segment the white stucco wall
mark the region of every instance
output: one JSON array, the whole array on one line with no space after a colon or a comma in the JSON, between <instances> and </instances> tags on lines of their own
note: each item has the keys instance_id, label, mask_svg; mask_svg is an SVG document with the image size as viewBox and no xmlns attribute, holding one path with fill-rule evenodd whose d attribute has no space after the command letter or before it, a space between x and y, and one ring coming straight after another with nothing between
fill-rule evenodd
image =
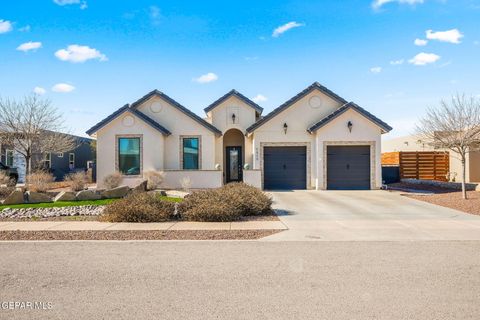
<instances>
[{"instance_id":1,"label":"white stucco wall","mask_svg":"<svg viewBox=\"0 0 480 320\"><path fill-rule=\"evenodd\" d=\"M162 184L162 188L173 189L179 189L183 187L181 182L183 178L187 178L190 180L192 189L217 188L222 186L223 184L222 172L218 170L172 170L168 171L165 171L165 178Z\"/></svg>"},{"instance_id":2,"label":"white stucco wall","mask_svg":"<svg viewBox=\"0 0 480 320\"><path fill-rule=\"evenodd\" d=\"M316 177L315 185L317 189L326 189L326 166L324 149L326 145L367 145L372 144L370 149L372 162L373 174L372 188L380 188L382 184L381 173L381 129L372 122L354 110L350 109L328 124L316 131L316 142L317 148L316 161L318 169L318 173ZM353 124L352 133L348 129L347 124L350 120Z\"/></svg>"},{"instance_id":3,"label":"white stucco wall","mask_svg":"<svg viewBox=\"0 0 480 320\"><path fill-rule=\"evenodd\" d=\"M141 151L142 171L157 170L162 170L164 165L164 136L156 130L131 113L127 112L112 121L97 132L97 184L99 188L103 187L103 179L108 175L117 171L116 164L117 136L142 135ZM124 183L131 186L138 182L139 178L125 176ZM136 120L132 126L125 126L124 121L125 117L132 117Z\"/></svg>"},{"instance_id":4,"label":"white stucco wall","mask_svg":"<svg viewBox=\"0 0 480 320\"><path fill-rule=\"evenodd\" d=\"M310 163L310 170L306 170L310 172L310 181L307 181L307 188L315 188L317 172L316 152L315 135L307 132L307 128L314 124L342 105L318 90L315 90L310 93L274 117L254 131L253 136L253 143L252 147L254 151L253 160L253 169L261 169L261 145L267 143L304 143L310 145L310 162L307 158L307 163ZM312 107L309 102L313 96L319 97L323 103L317 107ZM288 126L287 133L284 132L284 123Z\"/></svg>"}]
</instances>

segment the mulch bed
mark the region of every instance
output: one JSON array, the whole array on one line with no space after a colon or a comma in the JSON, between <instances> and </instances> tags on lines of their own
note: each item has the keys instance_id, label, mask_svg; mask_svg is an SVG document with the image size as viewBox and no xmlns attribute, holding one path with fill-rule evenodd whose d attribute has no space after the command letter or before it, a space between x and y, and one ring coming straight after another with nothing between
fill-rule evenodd
<instances>
[{"instance_id":1,"label":"mulch bed","mask_svg":"<svg viewBox=\"0 0 480 320\"><path fill-rule=\"evenodd\" d=\"M158 230L148 231L142 231L136 230L134 231L0 231L0 241L17 240L255 240L280 232L281 230L212 230L193 231L187 230L170 230L162 231Z\"/></svg>"}]
</instances>

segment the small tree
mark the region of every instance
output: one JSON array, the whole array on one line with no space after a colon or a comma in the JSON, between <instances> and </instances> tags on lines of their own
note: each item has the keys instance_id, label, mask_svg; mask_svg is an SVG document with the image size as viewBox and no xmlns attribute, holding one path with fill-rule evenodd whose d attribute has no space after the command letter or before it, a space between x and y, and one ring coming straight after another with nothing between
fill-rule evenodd
<instances>
[{"instance_id":1,"label":"small tree","mask_svg":"<svg viewBox=\"0 0 480 320\"><path fill-rule=\"evenodd\" d=\"M417 125L417 132L432 145L436 148L441 148L450 150L457 154L460 158L462 166L462 194L464 199L467 199L465 182L466 178L466 160L469 153L480 149L480 101L472 96L468 98L464 95L457 94L451 98L449 102L442 100L437 108L429 108L426 114Z\"/></svg>"},{"instance_id":2,"label":"small tree","mask_svg":"<svg viewBox=\"0 0 480 320\"><path fill-rule=\"evenodd\" d=\"M56 108L52 106L50 101L41 99L38 95L34 94L24 97L21 101L0 98L0 138L2 142L10 146L16 151L24 157L26 165L26 173L29 174L32 170L32 157L36 154L43 156L47 153L56 153L67 152L74 149L77 145L76 141L72 136L58 132L63 130L63 118Z\"/></svg>"}]
</instances>

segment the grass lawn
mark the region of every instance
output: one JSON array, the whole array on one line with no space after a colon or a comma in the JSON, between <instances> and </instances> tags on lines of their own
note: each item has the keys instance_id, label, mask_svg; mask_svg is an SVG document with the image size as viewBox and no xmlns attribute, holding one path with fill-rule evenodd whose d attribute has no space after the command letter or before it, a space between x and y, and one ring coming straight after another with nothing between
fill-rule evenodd
<instances>
[{"instance_id":1,"label":"grass lawn","mask_svg":"<svg viewBox=\"0 0 480 320\"><path fill-rule=\"evenodd\" d=\"M77 206L81 206L90 205L95 206L106 205L110 203L120 199L103 199L99 200L76 201L54 202L48 203L28 204L6 205L0 205L0 211L6 208L43 208L60 207ZM176 202L180 202L184 199L164 196L159 196L160 199L167 201Z\"/></svg>"}]
</instances>

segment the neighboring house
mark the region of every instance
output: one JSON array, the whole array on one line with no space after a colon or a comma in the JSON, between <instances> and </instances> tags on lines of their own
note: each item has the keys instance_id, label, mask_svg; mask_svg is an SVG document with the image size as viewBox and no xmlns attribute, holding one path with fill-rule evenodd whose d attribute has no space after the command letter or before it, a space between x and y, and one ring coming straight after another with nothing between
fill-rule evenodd
<instances>
[{"instance_id":1,"label":"neighboring house","mask_svg":"<svg viewBox=\"0 0 480 320\"><path fill-rule=\"evenodd\" d=\"M409 151L449 151L449 167L450 172L449 176L451 180L461 181L462 171L461 159L459 155L451 150L435 148L432 144L424 140L421 136L413 134L414 135L405 136L387 140L382 142L382 153L390 152ZM480 182L480 151L469 152L466 161L466 182Z\"/></svg>"},{"instance_id":2,"label":"neighboring house","mask_svg":"<svg viewBox=\"0 0 480 320\"><path fill-rule=\"evenodd\" d=\"M61 181L66 174L77 171L83 171L87 170L88 166L94 159L94 155L91 146L92 139L76 136L72 136L76 141L77 147L73 150L67 152L61 153L34 154L32 158L32 168L37 169L41 168L50 171L54 176L56 181ZM26 173L26 165L24 157L19 153L13 150L13 148L7 145L0 143L1 162L9 166L17 168L19 175L19 182L24 182Z\"/></svg>"},{"instance_id":3,"label":"neighboring house","mask_svg":"<svg viewBox=\"0 0 480 320\"><path fill-rule=\"evenodd\" d=\"M126 184L133 185L140 182L145 171L160 170L165 172L165 187L177 188L181 185L180 181L188 177L193 188L212 188L233 181L242 181L261 188L270 189L375 189L381 187L381 135L391 130L390 126L352 102L347 101L323 86L316 82L299 93L264 117L261 116L263 109L258 105L235 90L229 92L204 109L208 118L201 118L165 94L157 90L152 91L134 103L125 105L87 131L88 134L97 138L97 180L100 186L104 177L117 171L123 173Z\"/></svg>"}]
</instances>

